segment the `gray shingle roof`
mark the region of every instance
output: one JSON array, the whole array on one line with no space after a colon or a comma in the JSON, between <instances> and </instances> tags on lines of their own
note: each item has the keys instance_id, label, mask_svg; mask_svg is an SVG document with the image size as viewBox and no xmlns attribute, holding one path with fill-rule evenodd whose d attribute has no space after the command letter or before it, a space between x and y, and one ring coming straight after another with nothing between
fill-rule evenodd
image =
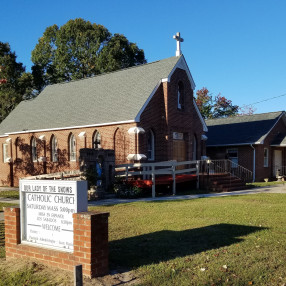
<instances>
[{"instance_id":1,"label":"gray shingle roof","mask_svg":"<svg viewBox=\"0 0 286 286\"><path fill-rule=\"evenodd\" d=\"M269 132L283 113L285 117L285 112L281 111L279 112L275 112L259 114L251 115L240 116L225 118L209 120L206 121L209 130L208 135L207 146L220 146L235 145L252 144L263 141Z\"/></svg>"},{"instance_id":2,"label":"gray shingle roof","mask_svg":"<svg viewBox=\"0 0 286 286\"><path fill-rule=\"evenodd\" d=\"M21 102L0 125L0 135L7 133L17 132L25 130L40 130L91 125L134 120L136 116L154 89L161 79L167 78L181 57L172 57L167 59L122 70L75 81L47 86L35 99Z\"/></svg>"},{"instance_id":3,"label":"gray shingle roof","mask_svg":"<svg viewBox=\"0 0 286 286\"><path fill-rule=\"evenodd\" d=\"M281 133L277 134L277 135L271 143L272 146L284 146L282 147L286 146L286 133Z\"/></svg>"}]
</instances>

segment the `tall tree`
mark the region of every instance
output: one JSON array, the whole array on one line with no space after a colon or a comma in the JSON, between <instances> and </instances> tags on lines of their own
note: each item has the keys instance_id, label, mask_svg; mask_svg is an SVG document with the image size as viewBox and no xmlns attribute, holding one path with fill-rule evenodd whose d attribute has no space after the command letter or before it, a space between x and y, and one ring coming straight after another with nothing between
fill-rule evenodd
<instances>
[{"instance_id":1,"label":"tall tree","mask_svg":"<svg viewBox=\"0 0 286 286\"><path fill-rule=\"evenodd\" d=\"M212 94L210 94L208 89L204 87L203 88L197 91L196 93L197 97L196 98L196 102L201 113L203 117L203 118L208 119L226 117L237 115L239 110L239 106L235 105L232 104L232 101L227 99L219 94L213 98Z\"/></svg>"},{"instance_id":2,"label":"tall tree","mask_svg":"<svg viewBox=\"0 0 286 286\"><path fill-rule=\"evenodd\" d=\"M32 83L33 85L32 76L30 73L25 73L25 68L22 63L17 62L15 52L12 52L8 43L0 42L0 122L9 114L22 99L29 99L32 95Z\"/></svg>"},{"instance_id":3,"label":"tall tree","mask_svg":"<svg viewBox=\"0 0 286 286\"><path fill-rule=\"evenodd\" d=\"M117 34L113 35L103 26L79 18L74 20L69 21L61 27L54 25L47 28L32 52L32 60L34 64L32 68L36 87L39 91L46 85L75 79L79 79L105 72L113 71L117 69L128 67L146 62L143 49L139 49L137 45L128 41L125 36Z\"/></svg>"}]
</instances>

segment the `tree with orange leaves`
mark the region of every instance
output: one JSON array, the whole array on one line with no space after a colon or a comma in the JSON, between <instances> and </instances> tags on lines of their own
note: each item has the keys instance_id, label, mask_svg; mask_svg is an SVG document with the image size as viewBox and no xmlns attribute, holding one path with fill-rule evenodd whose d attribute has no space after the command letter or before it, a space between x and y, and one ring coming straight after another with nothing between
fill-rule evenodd
<instances>
[{"instance_id":1,"label":"tree with orange leaves","mask_svg":"<svg viewBox=\"0 0 286 286\"><path fill-rule=\"evenodd\" d=\"M229 100L220 94L219 94L214 98L207 88L203 87L203 88L197 91L196 94L197 95L196 100L197 105L204 119L209 119L225 117L233 116L237 115L239 110L239 106L235 105L233 105L231 100Z\"/></svg>"}]
</instances>

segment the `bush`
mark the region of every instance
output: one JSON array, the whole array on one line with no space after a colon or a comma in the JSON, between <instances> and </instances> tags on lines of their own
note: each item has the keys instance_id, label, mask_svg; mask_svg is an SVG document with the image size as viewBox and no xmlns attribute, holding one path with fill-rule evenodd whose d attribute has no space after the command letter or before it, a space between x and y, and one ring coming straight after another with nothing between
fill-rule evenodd
<instances>
[{"instance_id":1,"label":"bush","mask_svg":"<svg viewBox=\"0 0 286 286\"><path fill-rule=\"evenodd\" d=\"M98 177L96 168L94 167L89 167L84 173L84 175L88 183L88 188L90 189L91 186L95 186L97 185L97 181Z\"/></svg>"},{"instance_id":2,"label":"bush","mask_svg":"<svg viewBox=\"0 0 286 286\"><path fill-rule=\"evenodd\" d=\"M116 178L113 188L115 195L120 198L137 198L142 197L144 196L144 192L143 189L133 185L120 178Z\"/></svg>"}]
</instances>

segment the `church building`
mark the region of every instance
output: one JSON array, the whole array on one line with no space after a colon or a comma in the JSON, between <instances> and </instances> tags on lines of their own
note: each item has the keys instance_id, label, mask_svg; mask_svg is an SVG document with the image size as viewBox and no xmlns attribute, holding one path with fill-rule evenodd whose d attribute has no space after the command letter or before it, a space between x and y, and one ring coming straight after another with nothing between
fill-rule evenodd
<instances>
[{"instance_id":1,"label":"church building","mask_svg":"<svg viewBox=\"0 0 286 286\"><path fill-rule=\"evenodd\" d=\"M130 163L137 161L148 162L175 160L181 161L199 159L205 155L205 143L207 127L199 111L194 99L195 84L185 59L181 53L180 46L181 39L179 33L175 37L177 44L176 56L150 63L74 81L61 83L48 86L34 99L21 102L0 125L0 186L17 186L19 179L28 176L53 173L79 169L79 151L83 148L100 148L115 150L115 164Z\"/></svg>"}]
</instances>

